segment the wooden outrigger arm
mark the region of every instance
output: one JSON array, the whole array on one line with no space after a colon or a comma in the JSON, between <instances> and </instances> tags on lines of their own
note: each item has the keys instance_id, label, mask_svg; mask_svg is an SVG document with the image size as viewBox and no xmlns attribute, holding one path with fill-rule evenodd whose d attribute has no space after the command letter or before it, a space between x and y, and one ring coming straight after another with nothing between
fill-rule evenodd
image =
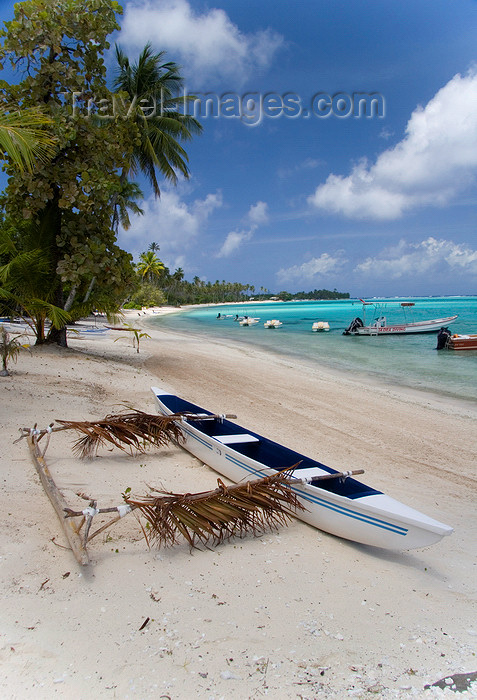
<instances>
[{"instance_id":1,"label":"wooden outrigger arm","mask_svg":"<svg viewBox=\"0 0 477 700\"><path fill-rule=\"evenodd\" d=\"M29 448L37 472L39 476L44 489L47 494L60 521L68 541L75 557L79 564L83 566L88 565L90 562L86 547L79 533L83 520L79 527L73 518L65 519L65 509L68 505L63 495L59 490L51 475L48 467L38 445L35 435L30 434L27 438Z\"/></svg>"}]
</instances>

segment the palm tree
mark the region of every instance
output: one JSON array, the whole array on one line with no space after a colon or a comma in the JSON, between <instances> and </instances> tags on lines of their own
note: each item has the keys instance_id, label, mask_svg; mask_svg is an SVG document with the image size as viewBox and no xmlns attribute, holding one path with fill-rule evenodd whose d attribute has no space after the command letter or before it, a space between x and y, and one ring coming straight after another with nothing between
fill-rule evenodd
<instances>
[{"instance_id":1,"label":"palm tree","mask_svg":"<svg viewBox=\"0 0 477 700\"><path fill-rule=\"evenodd\" d=\"M187 141L202 130L200 123L192 117L177 111L177 105L192 100L192 96L185 97L177 95L183 84L183 79L179 72L179 66L173 62L164 62L165 51L154 53L149 42L144 48L136 63L131 65L128 57L116 45L116 56L118 69L113 88L127 94L133 108L132 117L138 129L138 143L134 150L127 168L123 170L122 177L141 172L145 175L152 186L156 197L160 196L160 190L156 175L156 169L173 184L177 184L177 173L181 173L185 178L189 177L188 156L178 141ZM141 104L154 105L153 113L146 115L141 109Z\"/></svg>"},{"instance_id":2,"label":"palm tree","mask_svg":"<svg viewBox=\"0 0 477 700\"><path fill-rule=\"evenodd\" d=\"M137 215L143 215L144 211L140 207L135 200L143 199L143 193L138 184L122 178L120 191L114 193L114 209L112 219L112 227L118 234L119 224L125 230L129 229L131 224L129 216L129 211Z\"/></svg>"},{"instance_id":3,"label":"palm tree","mask_svg":"<svg viewBox=\"0 0 477 700\"><path fill-rule=\"evenodd\" d=\"M44 127L50 127L53 121L37 108L23 108L21 112L4 105L0 109L0 148L18 169L32 171L36 161L47 162L54 154L56 141L55 137L45 131Z\"/></svg>"},{"instance_id":4,"label":"palm tree","mask_svg":"<svg viewBox=\"0 0 477 700\"><path fill-rule=\"evenodd\" d=\"M152 251L148 251L141 254L139 261L137 264L137 270L144 280L147 278L151 283L155 277L159 277L164 270L165 267L161 260Z\"/></svg>"},{"instance_id":5,"label":"palm tree","mask_svg":"<svg viewBox=\"0 0 477 700\"><path fill-rule=\"evenodd\" d=\"M154 253L159 251L160 249L160 247L158 243L152 242L149 246L148 250L154 252Z\"/></svg>"},{"instance_id":6,"label":"palm tree","mask_svg":"<svg viewBox=\"0 0 477 700\"><path fill-rule=\"evenodd\" d=\"M0 303L7 309L21 314L35 333L37 346L45 341L45 321L50 320L52 328L62 328L70 319L70 313L54 304L54 283L55 267L49 244L50 221L46 218L43 224L25 222L13 225L9 221L0 230ZM17 234L21 230L21 246Z\"/></svg>"},{"instance_id":7,"label":"palm tree","mask_svg":"<svg viewBox=\"0 0 477 700\"><path fill-rule=\"evenodd\" d=\"M16 362L17 356L22 348L27 347L18 340L22 337L20 333L11 337L3 325L0 325L0 356L2 363L2 369L0 372L0 376L10 376L7 367L9 360Z\"/></svg>"},{"instance_id":8,"label":"palm tree","mask_svg":"<svg viewBox=\"0 0 477 700\"><path fill-rule=\"evenodd\" d=\"M173 279L178 282L181 282L184 278L184 270L180 267L178 268L177 268L173 274Z\"/></svg>"}]
</instances>

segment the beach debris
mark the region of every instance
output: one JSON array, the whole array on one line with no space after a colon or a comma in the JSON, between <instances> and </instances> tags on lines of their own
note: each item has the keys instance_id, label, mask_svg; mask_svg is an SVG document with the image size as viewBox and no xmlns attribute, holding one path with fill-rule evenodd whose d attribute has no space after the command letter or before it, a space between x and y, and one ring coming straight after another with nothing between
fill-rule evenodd
<instances>
[{"instance_id":1,"label":"beach debris","mask_svg":"<svg viewBox=\"0 0 477 700\"><path fill-rule=\"evenodd\" d=\"M424 689L427 690L433 687L438 687L444 690L447 689L457 692L464 692L470 689L471 684L477 681L477 672L471 672L467 673L457 673L450 676L447 676L431 684L424 685Z\"/></svg>"},{"instance_id":2,"label":"beach debris","mask_svg":"<svg viewBox=\"0 0 477 700\"><path fill-rule=\"evenodd\" d=\"M140 498L126 497L125 502L132 508L138 508L150 526L150 533L146 539L156 542L161 546L175 545L181 537L186 539L192 549L199 542L204 545L212 541L215 546L236 536L241 537L249 533L260 534L265 530L276 529L281 525L288 524L297 510L305 510L290 487L290 469L273 475L227 487L221 479L217 479L218 486L215 490L193 494L177 494L160 491L154 491L151 495Z\"/></svg>"},{"instance_id":3,"label":"beach debris","mask_svg":"<svg viewBox=\"0 0 477 700\"><path fill-rule=\"evenodd\" d=\"M144 621L139 628L139 631L145 630L144 629L150 621L150 617L146 617Z\"/></svg>"},{"instance_id":4,"label":"beach debris","mask_svg":"<svg viewBox=\"0 0 477 700\"><path fill-rule=\"evenodd\" d=\"M226 680L241 680L241 677L234 673L228 669L227 670L221 671L220 675L221 679Z\"/></svg>"}]
</instances>

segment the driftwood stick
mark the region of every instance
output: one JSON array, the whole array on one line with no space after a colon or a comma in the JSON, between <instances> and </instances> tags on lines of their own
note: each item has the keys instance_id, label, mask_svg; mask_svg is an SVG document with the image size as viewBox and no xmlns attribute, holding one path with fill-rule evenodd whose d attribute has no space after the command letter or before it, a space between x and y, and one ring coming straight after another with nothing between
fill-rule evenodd
<instances>
[{"instance_id":1,"label":"driftwood stick","mask_svg":"<svg viewBox=\"0 0 477 700\"><path fill-rule=\"evenodd\" d=\"M110 521L106 523L95 531L88 537L88 541L90 541L95 537L100 534L111 526L113 525L121 519L121 515L116 515L118 516L114 518Z\"/></svg>"},{"instance_id":2,"label":"driftwood stick","mask_svg":"<svg viewBox=\"0 0 477 700\"><path fill-rule=\"evenodd\" d=\"M48 467L38 447L37 442L33 436L29 436L27 440L32 458L43 487L51 502L56 513L61 522L63 529L76 559L83 566L89 564L89 556L80 536L77 524L71 519L65 520L64 515L64 510L67 506L66 500L57 487L51 475Z\"/></svg>"}]
</instances>

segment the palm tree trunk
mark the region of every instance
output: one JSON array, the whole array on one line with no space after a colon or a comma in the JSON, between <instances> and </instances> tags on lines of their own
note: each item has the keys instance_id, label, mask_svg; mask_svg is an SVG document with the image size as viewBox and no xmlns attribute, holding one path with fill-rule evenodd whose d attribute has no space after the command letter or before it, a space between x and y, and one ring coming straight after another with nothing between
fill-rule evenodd
<instances>
[{"instance_id":1,"label":"palm tree trunk","mask_svg":"<svg viewBox=\"0 0 477 700\"><path fill-rule=\"evenodd\" d=\"M59 189L57 185L54 185L54 194L51 205L52 209L52 225L56 237L60 236L62 224L62 218L61 211L58 205L59 199ZM67 341L66 324L59 328L51 327L45 342L50 343L55 343L62 347L67 347ZM55 305L63 309L65 304L63 290L63 285L60 277L56 275ZM55 271L59 260L54 260L54 267ZM59 250L56 245L54 249L59 256Z\"/></svg>"},{"instance_id":2,"label":"palm tree trunk","mask_svg":"<svg viewBox=\"0 0 477 700\"><path fill-rule=\"evenodd\" d=\"M67 332L66 325L64 325L60 328L51 327L46 340L47 343L55 343L62 347L67 347ZM64 300L63 289L61 283L60 283L57 288L55 296L56 296L55 305L61 308L64 308Z\"/></svg>"},{"instance_id":3,"label":"palm tree trunk","mask_svg":"<svg viewBox=\"0 0 477 700\"><path fill-rule=\"evenodd\" d=\"M35 345L40 345L45 342L44 325L44 317L38 315L35 319L35 334L36 336Z\"/></svg>"},{"instance_id":4,"label":"palm tree trunk","mask_svg":"<svg viewBox=\"0 0 477 700\"><path fill-rule=\"evenodd\" d=\"M87 291L83 300L83 303L86 303L88 301L95 284L96 280L96 276L93 276L93 277L90 283Z\"/></svg>"},{"instance_id":5,"label":"palm tree trunk","mask_svg":"<svg viewBox=\"0 0 477 700\"><path fill-rule=\"evenodd\" d=\"M74 284L72 288L65 303L64 308L65 311L70 311L75 299L78 287L78 284Z\"/></svg>"}]
</instances>

